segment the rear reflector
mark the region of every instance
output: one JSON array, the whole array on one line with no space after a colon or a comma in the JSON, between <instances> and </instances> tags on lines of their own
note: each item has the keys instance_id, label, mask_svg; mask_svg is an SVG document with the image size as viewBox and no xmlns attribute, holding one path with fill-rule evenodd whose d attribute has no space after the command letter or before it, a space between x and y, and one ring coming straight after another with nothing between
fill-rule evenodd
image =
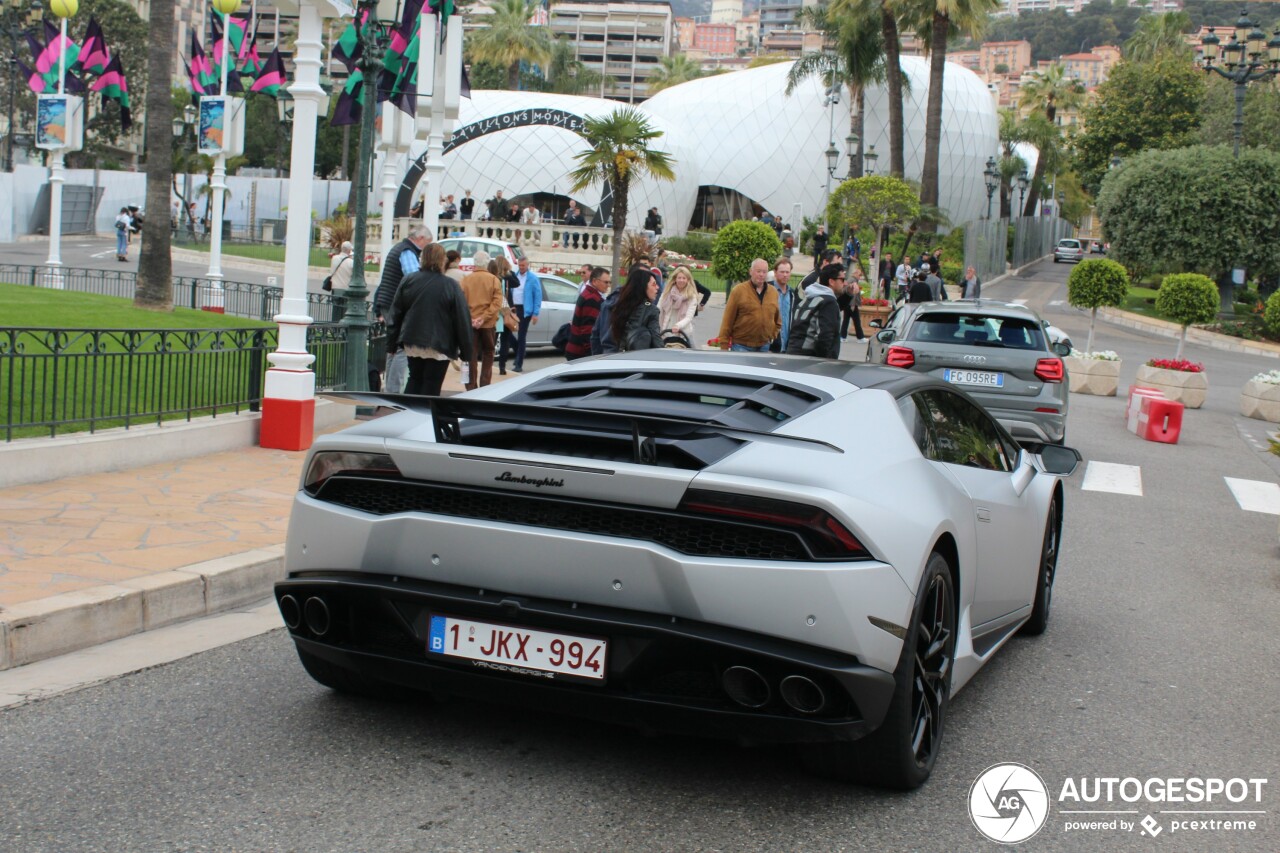
<instances>
[{"instance_id":1,"label":"rear reflector","mask_svg":"<svg viewBox=\"0 0 1280 853\"><path fill-rule=\"evenodd\" d=\"M886 357L886 365L903 368L909 368L913 366L915 361L914 356L914 352L910 347L896 346L891 346L888 351Z\"/></svg>"},{"instance_id":2,"label":"rear reflector","mask_svg":"<svg viewBox=\"0 0 1280 853\"><path fill-rule=\"evenodd\" d=\"M866 559L871 556L857 538L837 519L824 509L794 502L705 490L689 490L680 504L680 511L696 515L712 515L740 520L745 523L762 524L790 529L798 533L816 557L830 559Z\"/></svg>"},{"instance_id":3,"label":"rear reflector","mask_svg":"<svg viewBox=\"0 0 1280 853\"><path fill-rule=\"evenodd\" d=\"M1033 410L1039 413L1051 413L1058 414L1060 409L1051 407L1039 407Z\"/></svg>"},{"instance_id":4,"label":"rear reflector","mask_svg":"<svg viewBox=\"0 0 1280 853\"><path fill-rule=\"evenodd\" d=\"M1054 383L1063 381L1065 373L1063 361L1058 358L1047 358L1038 360L1035 368L1034 375L1039 379L1045 382Z\"/></svg>"}]
</instances>

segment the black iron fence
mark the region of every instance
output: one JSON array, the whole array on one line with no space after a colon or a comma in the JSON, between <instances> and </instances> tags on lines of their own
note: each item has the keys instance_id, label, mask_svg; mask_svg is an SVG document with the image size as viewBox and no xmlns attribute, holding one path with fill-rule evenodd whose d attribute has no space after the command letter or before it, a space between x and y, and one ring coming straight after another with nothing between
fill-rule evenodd
<instances>
[{"instance_id":1,"label":"black iron fence","mask_svg":"<svg viewBox=\"0 0 1280 853\"><path fill-rule=\"evenodd\" d=\"M221 307L225 314L244 318L269 320L279 312L284 289L279 287L239 281L219 281L203 277L173 276L173 302L175 306L197 309ZM39 287L57 287L64 290L128 298L133 298L138 276L132 271L118 270L0 264L0 282ZM340 316L335 311L331 294L307 292L308 314L318 323L335 322Z\"/></svg>"},{"instance_id":2,"label":"black iron fence","mask_svg":"<svg viewBox=\"0 0 1280 853\"><path fill-rule=\"evenodd\" d=\"M0 328L0 427L5 439L119 427L260 409L269 354L278 344L278 328L271 326L253 328L113 330L34 328ZM174 305L196 308L221 306L225 315L267 321L281 311L282 288L257 284L177 276L173 278ZM316 322L307 328L307 351L313 355L317 391L347 390L348 328L339 324L343 303L327 294L307 293L308 313ZM136 274L132 271L0 264L0 281L132 299L136 288ZM369 328L367 359L371 366L381 368L385 360L385 329L379 322Z\"/></svg>"}]
</instances>

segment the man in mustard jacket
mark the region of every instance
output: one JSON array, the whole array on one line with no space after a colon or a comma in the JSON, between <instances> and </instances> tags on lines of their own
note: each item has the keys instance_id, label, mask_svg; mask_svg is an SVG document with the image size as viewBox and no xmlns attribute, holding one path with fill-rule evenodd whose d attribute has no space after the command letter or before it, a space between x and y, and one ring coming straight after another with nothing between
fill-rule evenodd
<instances>
[{"instance_id":1,"label":"man in mustard jacket","mask_svg":"<svg viewBox=\"0 0 1280 853\"><path fill-rule=\"evenodd\" d=\"M778 337L782 325L777 291L767 284L768 263L762 259L755 259L750 266L750 279L734 286L729 295L719 334L719 345L721 349L743 352L767 352L772 341Z\"/></svg>"}]
</instances>

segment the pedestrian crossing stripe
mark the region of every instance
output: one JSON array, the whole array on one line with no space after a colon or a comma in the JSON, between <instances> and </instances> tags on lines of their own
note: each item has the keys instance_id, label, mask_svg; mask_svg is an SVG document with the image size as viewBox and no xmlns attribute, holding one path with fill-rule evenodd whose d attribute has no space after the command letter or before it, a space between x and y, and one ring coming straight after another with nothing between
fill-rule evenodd
<instances>
[{"instance_id":1,"label":"pedestrian crossing stripe","mask_svg":"<svg viewBox=\"0 0 1280 853\"><path fill-rule=\"evenodd\" d=\"M1087 466L1081 489L1088 491L1096 491L1137 496L1143 496L1140 466L1136 466L1114 463L1090 461Z\"/></svg>"},{"instance_id":2,"label":"pedestrian crossing stripe","mask_svg":"<svg viewBox=\"0 0 1280 853\"><path fill-rule=\"evenodd\" d=\"M1021 299L1016 299L1012 300L1013 304L1021 305L1025 306L1028 300L1024 298L1019 298Z\"/></svg>"},{"instance_id":3,"label":"pedestrian crossing stripe","mask_svg":"<svg viewBox=\"0 0 1280 853\"><path fill-rule=\"evenodd\" d=\"M1082 491L1093 491L1136 496L1144 496L1140 466L1096 461L1088 461L1081 487ZM1224 477L1225 484L1241 510L1280 516L1280 483Z\"/></svg>"},{"instance_id":4,"label":"pedestrian crossing stripe","mask_svg":"<svg viewBox=\"0 0 1280 853\"><path fill-rule=\"evenodd\" d=\"M1280 516L1280 485L1273 482L1256 481L1224 477L1227 487L1232 493L1238 504L1243 510Z\"/></svg>"}]
</instances>

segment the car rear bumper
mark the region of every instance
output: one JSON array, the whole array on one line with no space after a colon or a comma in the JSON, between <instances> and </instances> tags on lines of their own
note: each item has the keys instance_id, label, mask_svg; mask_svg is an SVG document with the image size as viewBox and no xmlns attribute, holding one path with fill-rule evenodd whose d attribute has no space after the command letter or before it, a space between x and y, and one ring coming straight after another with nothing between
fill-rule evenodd
<instances>
[{"instance_id":1,"label":"car rear bumper","mask_svg":"<svg viewBox=\"0 0 1280 853\"><path fill-rule=\"evenodd\" d=\"M893 675L859 662L856 657L763 635L668 616L552 601L400 578L336 573L310 573L280 582L274 592L297 648L339 667L410 688L519 705L675 733L770 742L823 742L855 740L875 729L883 719L894 688ZM546 631L605 638L608 642L604 683L556 680L484 668L473 661L426 655L430 615L444 615ZM768 697L755 708L733 698L726 686L725 672L737 666L752 671L768 689ZM817 710L788 704L781 682L791 676L809 680L822 694ZM322 600L329 624L311 624L304 614L312 598Z\"/></svg>"}]
</instances>

